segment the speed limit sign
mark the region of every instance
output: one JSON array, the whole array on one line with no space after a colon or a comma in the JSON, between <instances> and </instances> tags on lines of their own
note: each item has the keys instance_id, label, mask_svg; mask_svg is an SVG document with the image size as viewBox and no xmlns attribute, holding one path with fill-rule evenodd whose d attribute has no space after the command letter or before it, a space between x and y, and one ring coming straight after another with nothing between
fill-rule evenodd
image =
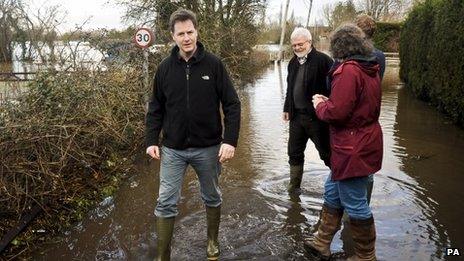
<instances>
[{"instance_id":1,"label":"speed limit sign","mask_svg":"<svg viewBox=\"0 0 464 261\"><path fill-rule=\"evenodd\" d=\"M146 28L139 28L136 32L134 36L134 41L137 46L141 48L147 48L153 44L154 40L154 35L152 31L150 29Z\"/></svg>"}]
</instances>

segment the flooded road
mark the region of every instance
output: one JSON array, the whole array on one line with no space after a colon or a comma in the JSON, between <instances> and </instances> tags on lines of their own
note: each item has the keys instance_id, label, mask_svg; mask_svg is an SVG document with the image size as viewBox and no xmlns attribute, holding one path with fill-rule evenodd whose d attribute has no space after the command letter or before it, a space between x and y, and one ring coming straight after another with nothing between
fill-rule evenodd
<instances>
[{"instance_id":1,"label":"flooded road","mask_svg":"<svg viewBox=\"0 0 464 261\"><path fill-rule=\"evenodd\" d=\"M371 204L377 228L377 256L379 260L443 260L445 247L457 247L464 251L464 237L461 225L464 191L464 131L454 126L428 105L414 99L398 80L398 67L389 66L383 84L381 123L384 134L384 160L382 169L376 176ZM239 145L235 159L224 165L221 180L224 201L220 235L222 255L220 260L311 260L305 255L301 240L308 235L317 221L322 202L323 184L328 174L328 170L319 159L314 147L309 141L306 153L305 170L302 185L302 194L298 197L289 198L285 189L289 179L286 146L288 138L288 125L281 120L282 108L285 92L285 85L279 85L279 80L286 79L286 68L279 74L278 66L272 66L253 84L240 89L242 104L242 126ZM138 166L137 170L114 196L102 202L86 219L53 243L37 252L33 259L47 260L153 260L156 246L155 219L153 214L158 188L158 163L144 158ZM206 260L206 215L199 194L199 184L191 168L185 178L174 235L172 260ZM332 251L341 251L344 245L339 233L335 236Z\"/></svg>"}]
</instances>

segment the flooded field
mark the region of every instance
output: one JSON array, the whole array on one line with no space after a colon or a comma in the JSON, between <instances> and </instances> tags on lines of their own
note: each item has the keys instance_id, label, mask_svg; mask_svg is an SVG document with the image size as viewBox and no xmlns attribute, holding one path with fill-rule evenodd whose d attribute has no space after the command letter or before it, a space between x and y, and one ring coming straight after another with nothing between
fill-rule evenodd
<instances>
[{"instance_id":1,"label":"flooded field","mask_svg":"<svg viewBox=\"0 0 464 261\"><path fill-rule=\"evenodd\" d=\"M381 123L384 134L384 160L382 169L376 176L371 204L377 228L377 256L379 260L443 260L445 247L464 247L464 235L461 227L464 172L464 131L456 127L428 105L413 98L398 80L398 66L388 66L383 84ZM313 145L309 143L307 150L302 195L289 198L285 189L289 179L286 151L288 136L288 125L281 120L282 109L286 86L279 83L286 77L285 65L279 74L279 67L271 66L254 84L239 88L242 104L242 128L236 158L223 166L221 183L224 200L220 237L222 254L220 260L310 260L303 250L302 239L308 235L317 221L322 202L323 184L328 174L328 170L319 159ZM136 171L114 196L105 200L82 222L62 235L56 242L38 250L33 258L37 260L153 260L156 249L155 219L153 212L157 196L159 163L145 157L141 159ZM172 260L206 260L206 215L199 194L199 185L194 172L190 169L185 179L174 235ZM331 249L336 252L348 247L348 241L344 244L338 232Z\"/></svg>"}]
</instances>

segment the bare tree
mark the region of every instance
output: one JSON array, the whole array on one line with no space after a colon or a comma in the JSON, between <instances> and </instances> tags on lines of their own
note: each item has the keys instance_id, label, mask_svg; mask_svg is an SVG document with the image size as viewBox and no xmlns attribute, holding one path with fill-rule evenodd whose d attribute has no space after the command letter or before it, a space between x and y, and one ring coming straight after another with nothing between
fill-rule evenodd
<instances>
[{"instance_id":1,"label":"bare tree","mask_svg":"<svg viewBox=\"0 0 464 261\"><path fill-rule=\"evenodd\" d=\"M371 16L376 20L389 21L393 20L397 20L403 18L408 8L412 4L412 0L359 0L358 5L365 13Z\"/></svg>"},{"instance_id":2,"label":"bare tree","mask_svg":"<svg viewBox=\"0 0 464 261\"><path fill-rule=\"evenodd\" d=\"M324 19L328 26L332 28L333 28L333 22L332 13L334 9L334 6L331 4L325 4L323 7L323 11L322 9Z\"/></svg>"},{"instance_id":3,"label":"bare tree","mask_svg":"<svg viewBox=\"0 0 464 261\"><path fill-rule=\"evenodd\" d=\"M340 25L345 22L349 22L353 20L357 13L357 11L353 2L350 0L345 2L339 2L335 5L326 4L323 8L323 13L329 27L334 28L338 27Z\"/></svg>"},{"instance_id":4,"label":"bare tree","mask_svg":"<svg viewBox=\"0 0 464 261\"><path fill-rule=\"evenodd\" d=\"M22 0L0 0L0 62L11 62L13 57L13 40L17 31L18 31L22 14L21 16L21 11L23 8L23 4Z\"/></svg>"},{"instance_id":5,"label":"bare tree","mask_svg":"<svg viewBox=\"0 0 464 261\"><path fill-rule=\"evenodd\" d=\"M258 25L262 21L263 9L265 9L266 0L179 0L175 1L169 0L161 0L157 1L147 0L113 0L126 8L125 20L143 25L154 26L157 33L157 42L166 43L171 41L168 25L171 13L181 7L189 9L196 13L200 26L200 35L201 41L205 43L208 49L219 55L230 65L238 64L248 58L247 54L251 51L256 42L259 30Z\"/></svg>"},{"instance_id":6,"label":"bare tree","mask_svg":"<svg viewBox=\"0 0 464 261\"><path fill-rule=\"evenodd\" d=\"M22 0L0 0L0 61L7 62L11 62L13 58L13 52L16 44L20 45L22 49L21 58L24 60L33 58L33 52L44 62L50 60L54 61L54 45L57 38L57 28L61 20L59 6L46 6L39 9L35 13L29 10Z\"/></svg>"},{"instance_id":7,"label":"bare tree","mask_svg":"<svg viewBox=\"0 0 464 261\"><path fill-rule=\"evenodd\" d=\"M30 45L29 46L29 50L34 49L37 55L43 63L53 62L56 60L55 49L55 43L58 37L58 27L63 19L59 4L52 6L45 6L33 12L23 10L24 19L26 22L24 25Z\"/></svg>"}]
</instances>

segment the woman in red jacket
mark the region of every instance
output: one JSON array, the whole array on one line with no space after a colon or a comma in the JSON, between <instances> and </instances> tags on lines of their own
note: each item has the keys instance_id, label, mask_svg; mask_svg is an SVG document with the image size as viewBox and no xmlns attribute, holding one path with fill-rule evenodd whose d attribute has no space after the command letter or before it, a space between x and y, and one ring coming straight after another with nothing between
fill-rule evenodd
<instances>
[{"instance_id":1,"label":"woman in red jacket","mask_svg":"<svg viewBox=\"0 0 464 261\"><path fill-rule=\"evenodd\" d=\"M330 71L328 76L332 78L332 89L330 98L317 94L312 97L317 116L330 124L331 157L331 172L325 184L324 201L321 216L321 224L314 236L305 242L305 247L310 251L317 254L324 259L330 257L330 244L335 233L339 229L344 209L350 218L350 225L355 245L355 254L351 260L376 260L375 253L375 240L376 236L374 220L367 199L366 187L368 176L380 170L382 161L383 148L382 133L379 121L381 98L381 89L378 64L375 57L371 55L373 48L371 43L367 40L361 29L354 25L345 25L338 28L331 36L331 51L334 58L340 61L339 65Z\"/></svg>"}]
</instances>

